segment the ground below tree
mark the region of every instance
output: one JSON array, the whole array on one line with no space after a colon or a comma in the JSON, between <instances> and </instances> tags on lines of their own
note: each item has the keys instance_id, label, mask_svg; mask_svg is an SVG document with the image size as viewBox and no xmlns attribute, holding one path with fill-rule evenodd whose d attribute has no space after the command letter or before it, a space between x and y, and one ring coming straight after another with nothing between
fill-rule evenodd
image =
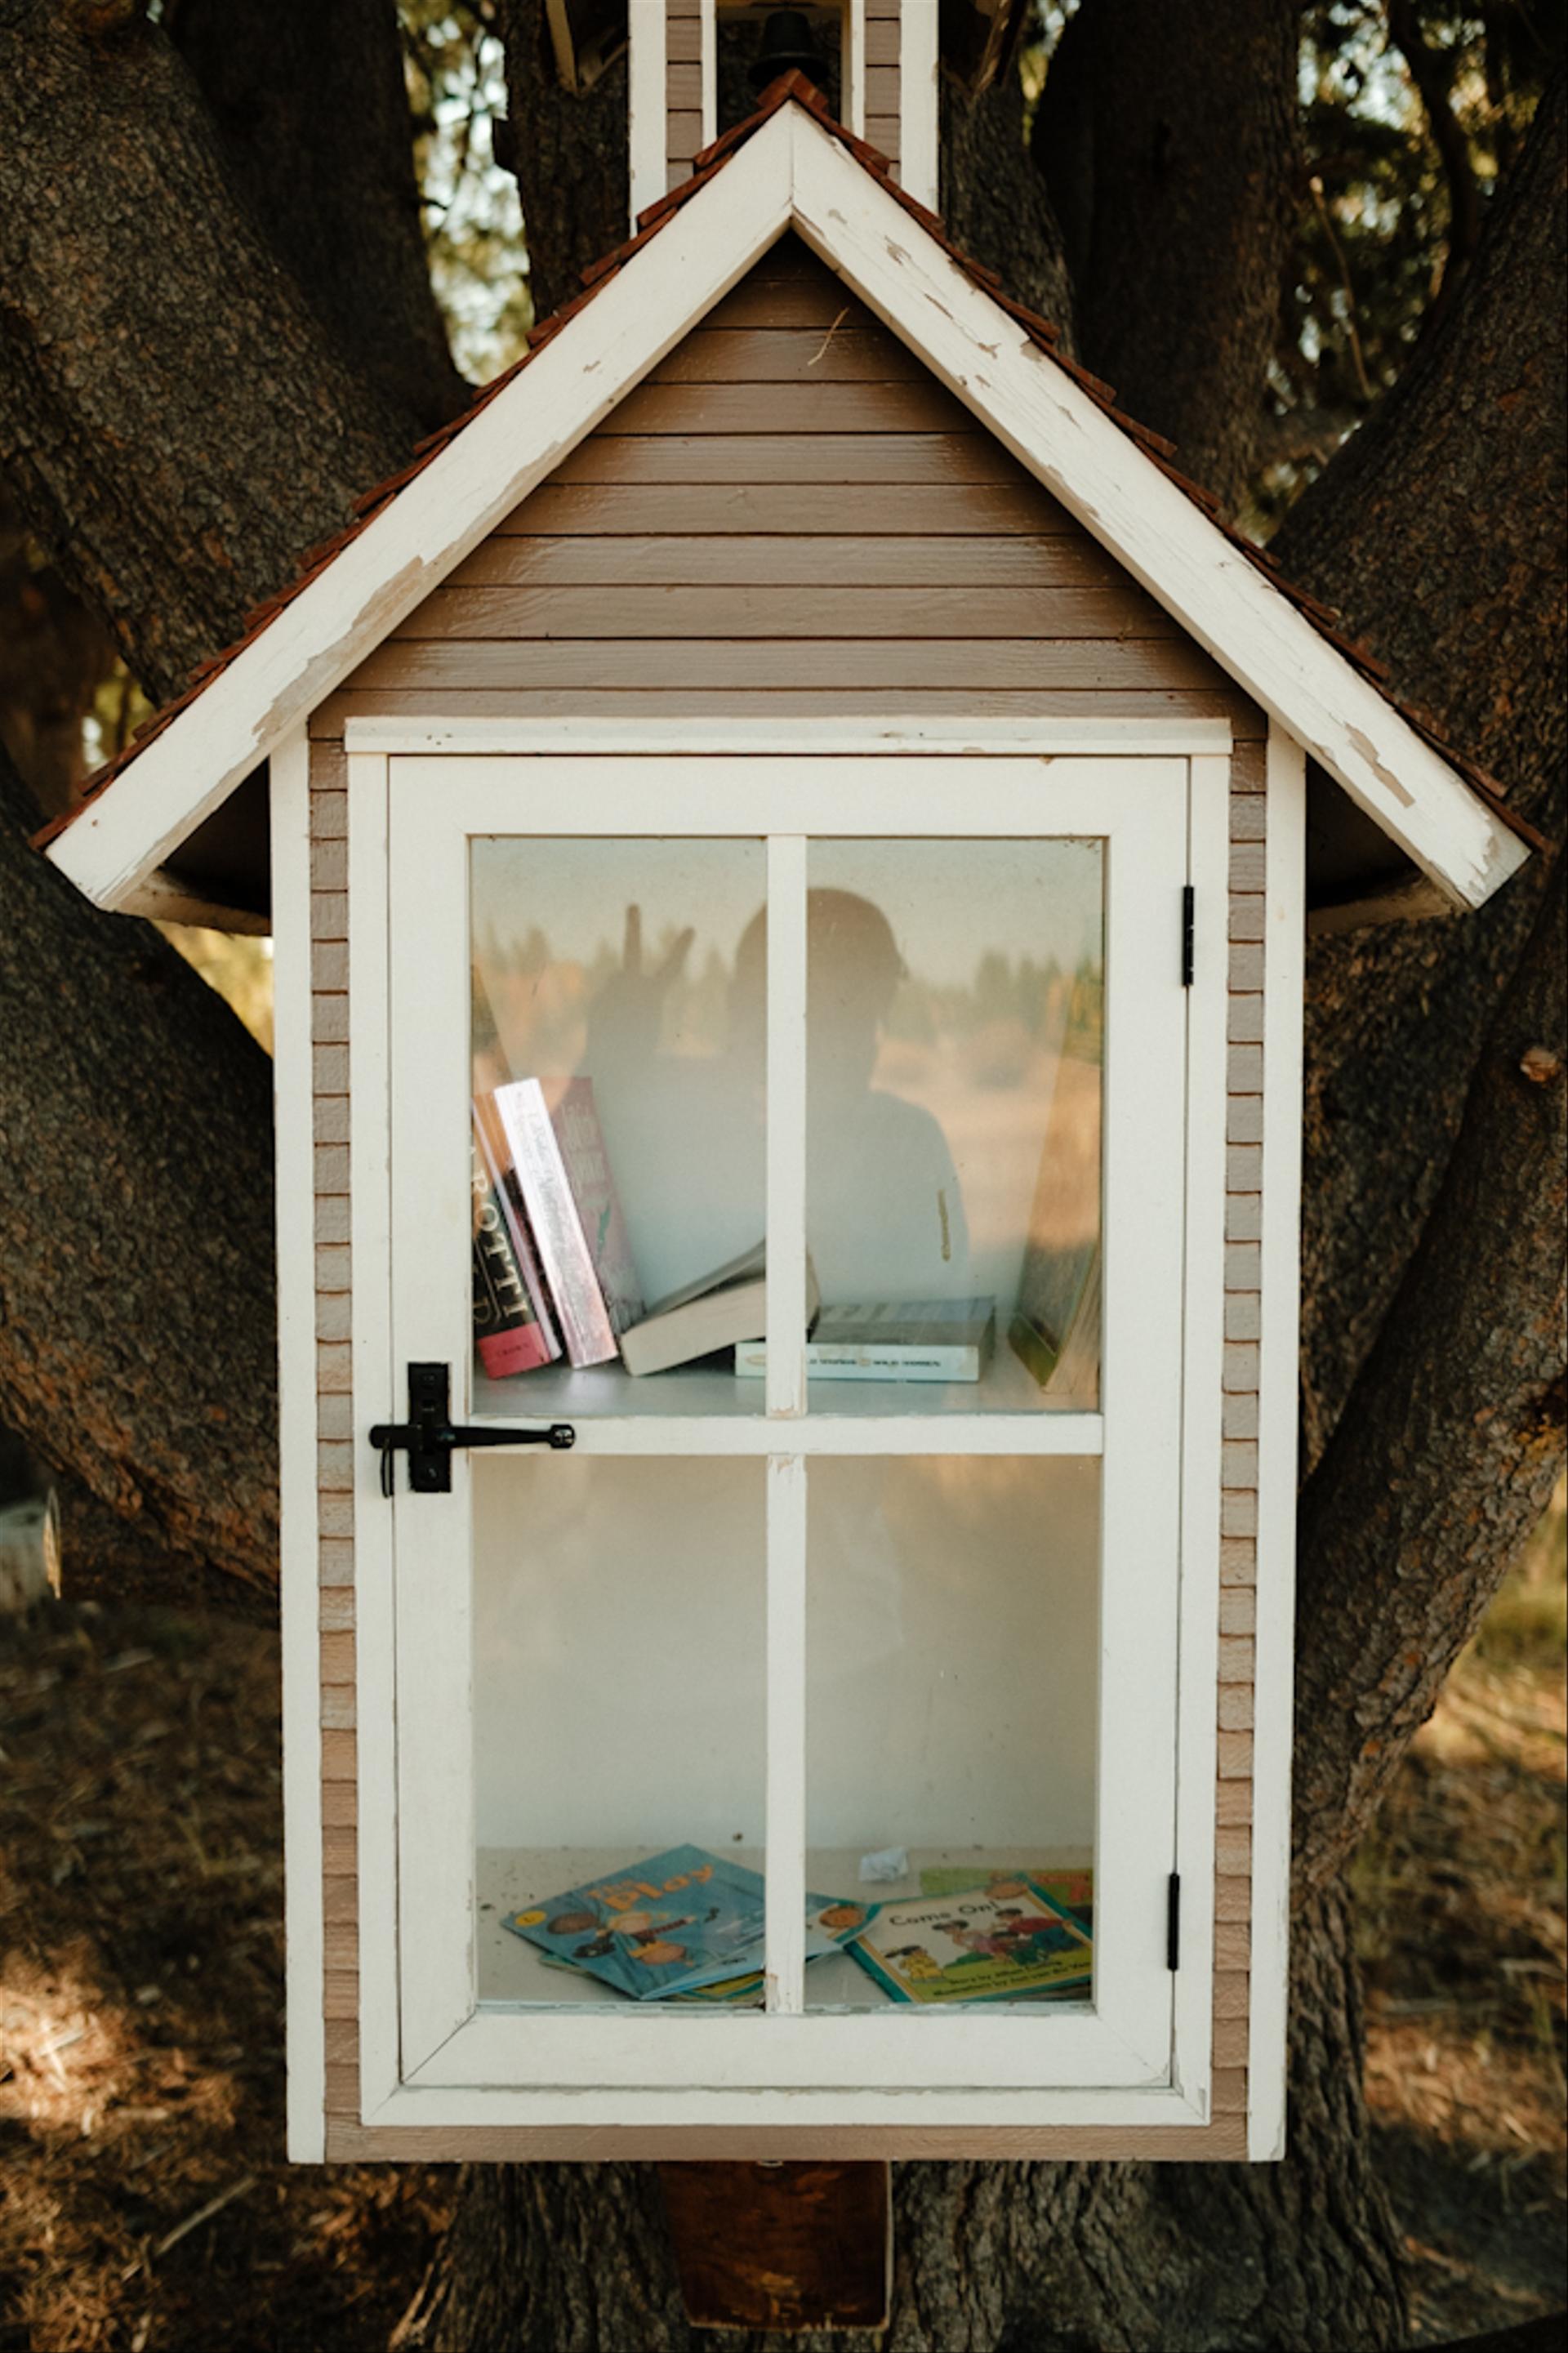
<instances>
[{"instance_id":1,"label":"ground below tree","mask_svg":"<svg viewBox=\"0 0 1568 2353\"><path fill-rule=\"evenodd\" d=\"M0 2168L11 2184L0 2211L0 2353L378 2353L413 2290L455 2199L452 2168L290 2168L283 2162L281 1847L277 1636L268 1628L164 1609L47 1603L11 1632L0 1674L0 1842L12 1873L0 1894ZM1369 2012L1367 2092L1410 2266L1417 2345L1431 2345L1560 2307L1565 2208L1563 1521L1507 1583L1409 1757L1355 1869Z\"/></svg>"}]
</instances>

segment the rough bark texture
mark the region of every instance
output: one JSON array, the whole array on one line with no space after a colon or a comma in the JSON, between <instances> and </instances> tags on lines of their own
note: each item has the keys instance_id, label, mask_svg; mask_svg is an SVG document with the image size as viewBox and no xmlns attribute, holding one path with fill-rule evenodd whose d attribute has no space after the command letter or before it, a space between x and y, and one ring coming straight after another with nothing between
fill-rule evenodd
<instances>
[{"instance_id":1,"label":"rough bark texture","mask_svg":"<svg viewBox=\"0 0 1568 2353\"><path fill-rule=\"evenodd\" d=\"M1013 72L973 97L945 75L941 77L941 200L944 219L959 248L998 272L1015 298L1034 308L1058 326L1066 349L1077 349L1074 290L1062 236L1046 185L1025 142L1022 85Z\"/></svg>"},{"instance_id":2,"label":"rough bark texture","mask_svg":"<svg viewBox=\"0 0 1568 2353\"><path fill-rule=\"evenodd\" d=\"M63 1465L89 1494L132 1525L132 1554L163 1543L189 1574L209 1563L261 1592L276 1587L277 1563L275 1324L272 1293L271 1074L269 1061L232 1012L148 923L94 911L25 839L33 813L9 760L0 754L0 1388L6 1418L44 1461Z\"/></svg>"},{"instance_id":3,"label":"rough bark texture","mask_svg":"<svg viewBox=\"0 0 1568 2353\"><path fill-rule=\"evenodd\" d=\"M272 249L287 264L326 332L362 376L424 432L447 418L469 391L452 363L427 269L395 0L337 0L326 9L316 0L184 0L170 22L172 37L200 88L220 135L231 180Z\"/></svg>"},{"instance_id":4,"label":"rough bark texture","mask_svg":"<svg viewBox=\"0 0 1568 2353\"><path fill-rule=\"evenodd\" d=\"M1438 714L1448 733L1497 770L1522 811L1561 841L1568 735L1562 533L1568 360L1557 325L1564 306L1564 92L1561 77L1543 97L1521 164L1495 205L1459 297L1405 375L1291 513L1274 544L1288 572L1334 602L1391 666L1404 691ZM1440 1183L1485 1029L1534 921L1546 871L1538 860L1477 916L1345 934L1314 944L1310 953L1304 1224L1303 1441L1307 1466L1321 1453L1398 1286Z\"/></svg>"},{"instance_id":5,"label":"rough bark texture","mask_svg":"<svg viewBox=\"0 0 1568 2353\"><path fill-rule=\"evenodd\" d=\"M543 318L579 291L579 272L628 237L628 69L625 55L582 96L563 90L556 69L544 0L497 0L497 18L505 44L510 111L507 139L498 145L498 154L518 179L530 254L531 285L536 318Z\"/></svg>"},{"instance_id":6,"label":"rough bark texture","mask_svg":"<svg viewBox=\"0 0 1568 2353\"><path fill-rule=\"evenodd\" d=\"M900 2172L894 2353L1300 2353L1394 2346L1404 2329L1394 2242L1367 2157L1354 1972L1335 1863L1349 1823L1404 1744L1424 1696L1401 1649L1447 1655L1507 1562L1553 1456L1546 1149L1562 1128L1562 1078L1518 1071L1562 1008L1545 985L1542 866L1480 921L1334 944L1314 957L1308 1372L1314 1459L1355 1389L1355 1417L1315 1480L1305 1519L1302 1788L1289 2157L1277 2168L912 2166ZM150 685L172 683L397 454L397 421L348 364L229 187L231 168L187 69L132 7L48 12L36 0L0 0L0 416L20 510L69 565ZM268 1087L264 1060L219 1004L145 927L95 914L21 845L14 806L0 838L0 1393L34 1447L180 1556L255 1587L274 1574ZM1564 717L1540 593L1552 555L1542 523L1563 421L1552 233L1563 144L1558 91L1441 330L1405 387L1332 468L1293 531L1289 558L1394 659L1402 676L1544 812ZM1130 130L1110 143L1089 99L1080 319L1099 308L1189 414L1174 417L1084 331L1086 355L1121 379L1131 404L1184 437L1258 396L1262 281L1236 243L1238 208L1268 248L1288 160L1273 1L1232 27L1249 71L1229 71L1230 38L1196 45L1229 97L1208 115L1194 182L1184 132L1163 177L1157 129L1204 100L1147 7L1088 0ZM653 2176L635 2168L478 2171L402 2340L408 2348L698 2348L677 2311ZM502 6L542 300L571 292L574 269L622 234L624 68L583 101L558 91L534 0ZM969 197L949 102L952 208L984 250L992 198Z\"/></svg>"},{"instance_id":7,"label":"rough bark texture","mask_svg":"<svg viewBox=\"0 0 1568 2353\"><path fill-rule=\"evenodd\" d=\"M39 0L0 0L0 459L19 505L67 581L104 620L133 671L157 699L182 686L188 668L238 633L245 611L290 574L301 549L347 520L354 495L403 460L410 427L342 358L275 253L229 192L219 139L193 79L160 32L137 17L100 36Z\"/></svg>"},{"instance_id":8,"label":"rough bark texture","mask_svg":"<svg viewBox=\"0 0 1568 2353\"><path fill-rule=\"evenodd\" d=\"M1033 129L1032 149L1060 225L1077 296L1079 346L1085 363L1116 385L1124 408L1177 441L1182 467L1233 510L1245 493L1265 428L1266 366L1274 346L1293 219L1298 11L1295 0L1218 0L1204 11L1201 37L1190 13L1162 0L1089 0L1068 22L1051 61Z\"/></svg>"}]
</instances>

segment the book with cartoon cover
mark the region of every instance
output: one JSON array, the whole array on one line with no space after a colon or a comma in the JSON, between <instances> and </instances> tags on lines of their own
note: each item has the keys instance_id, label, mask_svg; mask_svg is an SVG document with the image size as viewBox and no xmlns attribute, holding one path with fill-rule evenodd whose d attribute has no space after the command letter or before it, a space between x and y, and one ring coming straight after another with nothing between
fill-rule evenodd
<instances>
[{"instance_id":1,"label":"book with cartoon cover","mask_svg":"<svg viewBox=\"0 0 1568 2353\"><path fill-rule=\"evenodd\" d=\"M557 1960L578 1968L638 2000L652 2000L722 1988L721 2000L749 1990L738 1983L762 1969L764 1948L764 1882L762 1874L695 1847L684 1846L623 1866L592 1883L542 1900L505 1917L502 1925ZM873 1921L878 1907L807 1893L806 1960L830 1953Z\"/></svg>"},{"instance_id":2,"label":"book with cartoon cover","mask_svg":"<svg viewBox=\"0 0 1568 2353\"><path fill-rule=\"evenodd\" d=\"M847 1947L849 1953L895 2001L928 2004L1026 2000L1041 1993L1089 1989L1091 1974L1092 1941L1072 1915L1033 1881L1021 1875L1017 1879L994 1878L983 1890L916 1898L883 1905L875 1920Z\"/></svg>"},{"instance_id":3,"label":"book with cartoon cover","mask_svg":"<svg viewBox=\"0 0 1568 2353\"><path fill-rule=\"evenodd\" d=\"M1007 1894L1003 1883L1025 1879L1071 1915L1076 1923L1092 1936L1092 1872L1089 1868L1068 1869L1031 1863L1016 1863L976 1869L969 1866L934 1866L921 1868L918 1876L923 1896L946 1896L979 1891Z\"/></svg>"}]
</instances>

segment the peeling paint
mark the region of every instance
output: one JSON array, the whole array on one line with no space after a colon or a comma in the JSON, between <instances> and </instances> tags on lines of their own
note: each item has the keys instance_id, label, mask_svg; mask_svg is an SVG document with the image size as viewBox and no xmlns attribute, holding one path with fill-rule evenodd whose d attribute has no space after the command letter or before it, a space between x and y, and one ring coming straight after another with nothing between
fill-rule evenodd
<instances>
[{"instance_id":1,"label":"peeling paint","mask_svg":"<svg viewBox=\"0 0 1568 2353\"><path fill-rule=\"evenodd\" d=\"M1361 730L1351 726L1347 731L1349 741L1361 756L1367 762L1379 780L1403 807L1414 807L1414 796L1393 773L1384 765L1373 743Z\"/></svg>"}]
</instances>

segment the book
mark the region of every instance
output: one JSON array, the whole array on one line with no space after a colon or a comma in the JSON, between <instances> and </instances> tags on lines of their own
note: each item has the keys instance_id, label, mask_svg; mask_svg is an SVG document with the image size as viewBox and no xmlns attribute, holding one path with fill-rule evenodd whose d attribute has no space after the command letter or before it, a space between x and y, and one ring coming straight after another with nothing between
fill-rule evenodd
<instances>
[{"instance_id":1,"label":"book","mask_svg":"<svg viewBox=\"0 0 1568 2353\"><path fill-rule=\"evenodd\" d=\"M948 1382L977 1382L991 1356L994 1336L994 1299L989 1296L824 1305L805 1345L808 1378ZM760 1341L737 1348L736 1373L753 1378L766 1372L766 1344Z\"/></svg>"},{"instance_id":2,"label":"book","mask_svg":"<svg viewBox=\"0 0 1568 2353\"><path fill-rule=\"evenodd\" d=\"M1060 1208L1048 1155L1042 1162L1008 1336L1011 1348L1039 1385L1058 1402L1091 1410L1099 1402L1101 1304L1101 1259L1099 1237L1068 1245L1051 1240L1053 1221Z\"/></svg>"},{"instance_id":3,"label":"book","mask_svg":"<svg viewBox=\"0 0 1568 2353\"><path fill-rule=\"evenodd\" d=\"M471 1154L474 1213L472 1246L472 1310L475 1338L483 1371L489 1378L499 1379L531 1370L550 1360L552 1340L537 1319L496 1189L475 1138Z\"/></svg>"},{"instance_id":4,"label":"book","mask_svg":"<svg viewBox=\"0 0 1568 2353\"><path fill-rule=\"evenodd\" d=\"M502 1129L489 1094L475 1096L472 1108L476 1153L488 1182L534 1324L543 1344L543 1355L533 1363L556 1361L563 1351L531 1234L518 1181ZM486 1363L490 1377L501 1377ZM533 1369L532 1364L515 1369Z\"/></svg>"},{"instance_id":5,"label":"book","mask_svg":"<svg viewBox=\"0 0 1568 2353\"><path fill-rule=\"evenodd\" d=\"M537 1078L518 1079L494 1090L494 1103L567 1356L574 1368L611 1361L619 1355L618 1335L645 1314L629 1241L605 1152L588 1078L546 1084Z\"/></svg>"},{"instance_id":6,"label":"book","mask_svg":"<svg viewBox=\"0 0 1568 2353\"><path fill-rule=\"evenodd\" d=\"M974 1869L964 1866L932 1866L921 1868L919 1877L922 1895L943 1897L984 1891L1002 1900L1011 1900L1021 1882L1028 1882L1070 1915L1079 1926L1092 1936L1092 1872L1087 1869L1068 1870L1026 1864Z\"/></svg>"},{"instance_id":7,"label":"book","mask_svg":"<svg viewBox=\"0 0 1568 2353\"><path fill-rule=\"evenodd\" d=\"M926 2005L1009 2000L1087 1989L1091 1979L1092 1940L1068 1910L1053 1901L1032 1877L1022 1876L971 1893L915 1898L882 1906L876 1919L847 1946L851 1956L895 2001Z\"/></svg>"},{"instance_id":8,"label":"book","mask_svg":"<svg viewBox=\"0 0 1568 2353\"><path fill-rule=\"evenodd\" d=\"M505 1918L502 1925L551 1957L573 1965L640 2000L661 2000L706 1990L722 2000L743 1990L739 1982L762 1970L764 1948L764 1882L761 1873L698 1848L683 1846L623 1866L601 1879L531 1904ZM805 1948L807 1960L832 1952L873 1922L878 1907L807 1893Z\"/></svg>"},{"instance_id":9,"label":"book","mask_svg":"<svg viewBox=\"0 0 1568 2353\"><path fill-rule=\"evenodd\" d=\"M652 1305L644 1320L620 1335L621 1351L629 1373L643 1377L759 1337L766 1326L765 1244L761 1242L740 1256ZM808 1325L819 1304L815 1271L807 1257L805 1314Z\"/></svg>"}]
</instances>

